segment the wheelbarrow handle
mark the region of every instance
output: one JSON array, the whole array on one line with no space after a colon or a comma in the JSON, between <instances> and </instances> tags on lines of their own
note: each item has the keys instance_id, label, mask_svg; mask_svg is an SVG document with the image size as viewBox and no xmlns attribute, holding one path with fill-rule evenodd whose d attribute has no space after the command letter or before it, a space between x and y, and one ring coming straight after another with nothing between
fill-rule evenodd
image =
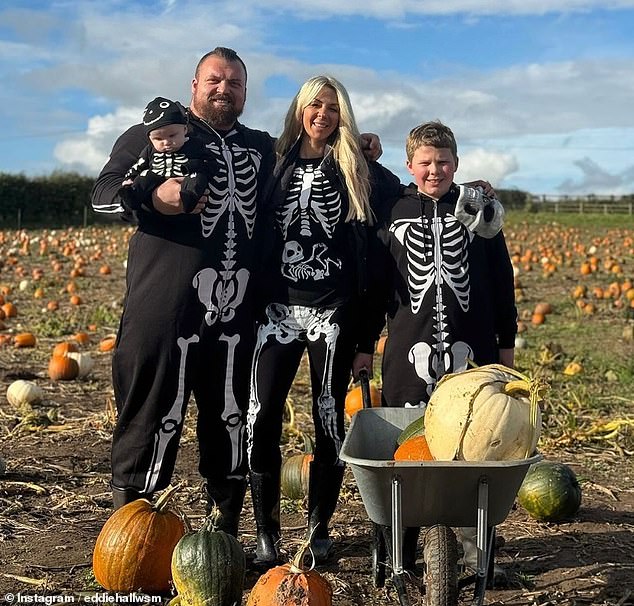
<instances>
[{"instance_id":1,"label":"wheelbarrow handle","mask_svg":"<svg viewBox=\"0 0 634 606\"><path fill-rule=\"evenodd\" d=\"M365 368L359 371L359 379L361 388L363 408L370 408L372 407L370 391L370 382L368 370Z\"/></svg>"}]
</instances>

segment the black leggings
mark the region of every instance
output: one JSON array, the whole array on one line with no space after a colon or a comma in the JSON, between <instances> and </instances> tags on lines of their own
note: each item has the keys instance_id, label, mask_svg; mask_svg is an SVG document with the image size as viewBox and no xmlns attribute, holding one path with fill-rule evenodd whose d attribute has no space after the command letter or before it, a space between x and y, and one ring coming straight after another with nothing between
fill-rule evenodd
<instances>
[{"instance_id":1,"label":"black leggings","mask_svg":"<svg viewBox=\"0 0 634 606\"><path fill-rule=\"evenodd\" d=\"M310 367L312 398L312 413L315 432L314 460L324 465L342 465L339 456L344 436L344 404L355 348L355 331L350 306L328 309L271 303L266 310L266 321L259 325L251 376L250 395L247 423L248 440L247 447L250 470L259 473L272 472L281 466L281 455L279 446L282 430L284 404L300 364L303 353L307 349Z\"/></svg>"}]
</instances>

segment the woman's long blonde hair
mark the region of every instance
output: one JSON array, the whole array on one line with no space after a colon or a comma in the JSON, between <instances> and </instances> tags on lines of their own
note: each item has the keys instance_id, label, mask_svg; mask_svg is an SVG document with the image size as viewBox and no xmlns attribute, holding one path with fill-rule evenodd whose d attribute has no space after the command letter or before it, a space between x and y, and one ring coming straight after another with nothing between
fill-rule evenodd
<instances>
[{"instance_id":1,"label":"woman's long blonde hair","mask_svg":"<svg viewBox=\"0 0 634 606\"><path fill-rule=\"evenodd\" d=\"M276 143L276 151L281 158L285 155L303 133L303 111L319 94L326 85L335 91L339 107L339 122L329 142L333 150L334 158L345 181L349 199L349 209L346 220L364 220L371 224L373 216L369 201L370 192L369 169L360 145L360 134L357 127L348 93L341 83L334 78L322 75L311 78L303 84L293 100L286 115L283 131Z\"/></svg>"}]
</instances>

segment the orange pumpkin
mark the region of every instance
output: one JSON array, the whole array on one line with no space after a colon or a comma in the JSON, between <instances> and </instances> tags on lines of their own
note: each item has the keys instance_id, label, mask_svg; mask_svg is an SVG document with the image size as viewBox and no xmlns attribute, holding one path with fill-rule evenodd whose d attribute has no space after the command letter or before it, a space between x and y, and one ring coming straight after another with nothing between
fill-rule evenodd
<instances>
[{"instance_id":1,"label":"orange pumpkin","mask_svg":"<svg viewBox=\"0 0 634 606\"><path fill-rule=\"evenodd\" d=\"M167 508L168 503L178 486L162 493L155 506L146 499L138 499L116 510L105 523L98 536L93 553L93 572L98 583L109 591L131 592L136 591L155 593L170 591L171 579L171 559L175 546L185 533L185 527L179 515Z\"/></svg>"},{"instance_id":2,"label":"orange pumpkin","mask_svg":"<svg viewBox=\"0 0 634 606\"><path fill-rule=\"evenodd\" d=\"M379 339L376 346L376 353L380 355L383 355L385 348L387 340L387 336L383 334Z\"/></svg>"},{"instance_id":3,"label":"orange pumpkin","mask_svg":"<svg viewBox=\"0 0 634 606\"><path fill-rule=\"evenodd\" d=\"M61 342L54 346L53 352L52 356L64 356L70 352L77 352L78 350L77 344L73 342Z\"/></svg>"},{"instance_id":4,"label":"orange pumpkin","mask_svg":"<svg viewBox=\"0 0 634 606\"><path fill-rule=\"evenodd\" d=\"M544 323L545 321L545 315L542 313L538 313L536 312L532 314L531 319L531 323L534 325L540 325Z\"/></svg>"},{"instance_id":5,"label":"orange pumpkin","mask_svg":"<svg viewBox=\"0 0 634 606\"><path fill-rule=\"evenodd\" d=\"M36 338L33 334L29 332L19 333L14 336L14 345L19 348L26 347L31 347L35 346L36 342Z\"/></svg>"},{"instance_id":6,"label":"orange pumpkin","mask_svg":"<svg viewBox=\"0 0 634 606\"><path fill-rule=\"evenodd\" d=\"M305 541L300 548L292 562L272 568L262 575L253 587L248 597L247 606L293 606L297 605L316 606L332 606L332 588L328 580L316 570L303 568L303 561L311 543Z\"/></svg>"},{"instance_id":7,"label":"orange pumpkin","mask_svg":"<svg viewBox=\"0 0 634 606\"><path fill-rule=\"evenodd\" d=\"M394 460L399 461L425 461L434 460L424 435L418 435L404 441L396 450L394 456Z\"/></svg>"},{"instance_id":8,"label":"orange pumpkin","mask_svg":"<svg viewBox=\"0 0 634 606\"><path fill-rule=\"evenodd\" d=\"M15 305L11 302L6 302L3 306L2 304L2 309L5 313L5 317L9 318L18 316L17 315L17 309Z\"/></svg>"},{"instance_id":9,"label":"orange pumpkin","mask_svg":"<svg viewBox=\"0 0 634 606\"><path fill-rule=\"evenodd\" d=\"M90 336L85 332L78 332L71 338L73 339L78 343L82 345L83 345L87 344L90 340Z\"/></svg>"},{"instance_id":10,"label":"orange pumpkin","mask_svg":"<svg viewBox=\"0 0 634 606\"><path fill-rule=\"evenodd\" d=\"M545 315L552 313L553 309L551 304L547 302L540 302L538 303L537 303L534 309L534 313Z\"/></svg>"},{"instance_id":11,"label":"orange pumpkin","mask_svg":"<svg viewBox=\"0 0 634 606\"><path fill-rule=\"evenodd\" d=\"M98 347L99 351L104 352L111 351L114 347L116 342L116 338L113 334L101 340Z\"/></svg>"},{"instance_id":12,"label":"orange pumpkin","mask_svg":"<svg viewBox=\"0 0 634 606\"><path fill-rule=\"evenodd\" d=\"M53 355L49 361L48 372L50 379L54 381L61 380L73 380L78 377L79 371L79 367L77 361L66 356Z\"/></svg>"},{"instance_id":13,"label":"orange pumpkin","mask_svg":"<svg viewBox=\"0 0 634 606\"><path fill-rule=\"evenodd\" d=\"M348 391L345 401L345 411L348 416L351 417L359 410L363 407L362 387L360 385ZM371 382L370 385L370 399L372 407L380 407L382 399L381 392L375 384Z\"/></svg>"}]
</instances>

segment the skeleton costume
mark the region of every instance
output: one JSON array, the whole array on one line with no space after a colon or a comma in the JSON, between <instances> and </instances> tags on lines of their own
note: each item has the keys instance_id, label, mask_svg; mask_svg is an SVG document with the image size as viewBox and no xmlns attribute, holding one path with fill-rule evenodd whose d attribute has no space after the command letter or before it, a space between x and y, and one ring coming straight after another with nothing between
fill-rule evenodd
<instances>
[{"instance_id":1,"label":"skeleton costume","mask_svg":"<svg viewBox=\"0 0 634 606\"><path fill-rule=\"evenodd\" d=\"M193 114L188 117L196 136L203 141L212 159L213 175L208 183L211 193L206 207L200 215L164 215L144 206L136 212L138 227L129 244L125 303L113 359L113 382L118 415L112 446L112 484L114 493L150 495L170 484L188 400L193 392L198 409L199 471L207 481L208 496L220 506L226 530L235 534L245 489L244 417L248 399L249 373L254 343L254 287L252 277L261 246L257 214L264 183L272 171L275 157L269 134L249 129L237 122L229 132L219 133ZM147 142L143 125L135 125L116 141L110 158L97 180L92 193L92 206L96 212L131 215L117 194L122 179Z\"/></svg>"},{"instance_id":2,"label":"skeleton costume","mask_svg":"<svg viewBox=\"0 0 634 606\"><path fill-rule=\"evenodd\" d=\"M345 185L328 146L323 159L299 159L300 141L278 162L269 198L272 227L276 237L264 281L267 304L259 324L251 378L247 446L258 535L257 563L263 557L270 565L275 557L270 544L279 540L279 482L281 459L279 444L281 436L283 407L303 354L307 349L311 372L312 412L315 431L314 461L311 465L309 496L309 527L319 525L327 540L327 525L336 505L344 469L339 455L344 436L344 403L354 355L358 351L372 353L374 341L364 322L364 302L367 288L366 263L368 252L368 226L357 221L346 222L348 200ZM371 204L397 196L400 184L395 176L376 163L369 163L372 187ZM313 543L315 558L320 559L320 553Z\"/></svg>"},{"instance_id":3,"label":"skeleton costume","mask_svg":"<svg viewBox=\"0 0 634 606\"><path fill-rule=\"evenodd\" d=\"M135 164L126 173L124 181L132 180L132 183L121 186L119 195L127 208L137 211L143 206L147 209L152 209L152 192L169 177L185 177L181 185L181 196L184 211L188 213L192 211L205 190L209 179L209 152L201 140L190 136L177 151L167 152L159 152L150 143L144 148ZM161 97L157 97L146 106L143 122L148 135L154 130L172 124L180 124L187 125L187 117L180 105Z\"/></svg>"},{"instance_id":4,"label":"skeleton costume","mask_svg":"<svg viewBox=\"0 0 634 606\"><path fill-rule=\"evenodd\" d=\"M467 225L456 218L456 203L464 188L454 185L438 202L417 191L413 183L393 207L379 230L379 235L387 250L385 287L388 291L387 318L389 336L383 358L383 397L388 406L425 406L439 378L446 374L466 369L470 359L478 365L497 362L499 348L513 348L517 328L512 266L500 224L493 233L484 232L489 237L481 237L471 224ZM495 213L489 221L499 221Z\"/></svg>"}]
</instances>

